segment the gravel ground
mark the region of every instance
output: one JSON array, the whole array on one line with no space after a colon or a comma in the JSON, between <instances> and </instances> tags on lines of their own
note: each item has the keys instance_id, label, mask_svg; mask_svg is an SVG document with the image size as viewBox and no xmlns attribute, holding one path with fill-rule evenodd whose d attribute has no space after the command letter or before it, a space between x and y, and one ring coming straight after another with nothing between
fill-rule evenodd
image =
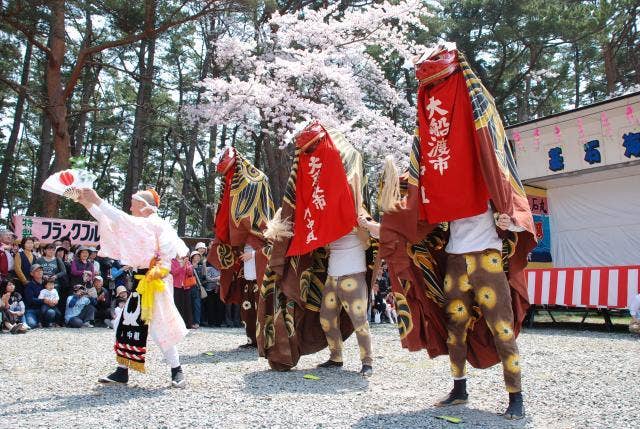
<instances>
[{"instance_id":1,"label":"gravel ground","mask_svg":"<svg viewBox=\"0 0 640 429\"><path fill-rule=\"evenodd\" d=\"M346 341L345 369L335 371L314 369L316 365L327 358L327 352L303 357L295 370L287 373L270 372L265 360L258 360L254 352L236 349L245 339L240 329L201 329L190 334L180 347L182 362L189 384L186 390L169 389L169 370L157 348L150 342L147 374L131 373L129 386L101 386L96 383L97 377L111 371L114 365L111 349L112 331L99 328L74 331L62 328L32 331L24 335L0 335L0 428L33 427L119 427L173 427L374 428L512 428L636 428L640 419L638 371L640 341L629 334L552 329L528 329L519 339L524 375L525 402L528 414L525 420L512 424L495 415L507 404L499 365L484 371L470 370L470 401L467 405L446 409L434 409L431 405L451 388L446 357L430 360L422 353L410 353L400 349L396 330L389 325L373 326L375 363L375 373L368 381L360 377L355 338ZM465 421L459 426L436 419L437 414L460 417ZM307 372L320 376L318 381L302 379Z\"/></svg>"}]
</instances>

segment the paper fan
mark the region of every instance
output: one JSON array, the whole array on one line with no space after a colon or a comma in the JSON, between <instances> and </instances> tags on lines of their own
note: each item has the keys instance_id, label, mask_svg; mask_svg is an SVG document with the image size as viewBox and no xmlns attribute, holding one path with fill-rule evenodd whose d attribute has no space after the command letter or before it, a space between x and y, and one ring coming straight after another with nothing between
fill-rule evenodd
<instances>
[{"instance_id":1,"label":"paper fan","mask_svg":"<svg viewBox=\"0 0 640 429\"><path fill-rule=\"evenodd\" d=\"M46 191L77 201L78 195L78 189L83 188L92 188L95 180L96 176L86 170L72 169L61 171L50 176L43 184L41 188Z\"/></svg>"}]
</instances>

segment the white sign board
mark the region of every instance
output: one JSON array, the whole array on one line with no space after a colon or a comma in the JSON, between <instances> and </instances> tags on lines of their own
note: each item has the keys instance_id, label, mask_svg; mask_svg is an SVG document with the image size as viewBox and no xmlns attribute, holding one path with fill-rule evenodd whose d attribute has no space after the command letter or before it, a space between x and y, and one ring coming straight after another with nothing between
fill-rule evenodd
<instances>
[{"instance_id":1,"label":"white sign board","mask_svg":"<svg viewBox=\"0 0 640 429\"><path fill-rule=\"evenodd\" d=\"M531 179L625 163L640 159L640 93L590 107L572 111L507 129L508 137L514 144L519 173L522 180Z\"/></svg>"}]
</instances>

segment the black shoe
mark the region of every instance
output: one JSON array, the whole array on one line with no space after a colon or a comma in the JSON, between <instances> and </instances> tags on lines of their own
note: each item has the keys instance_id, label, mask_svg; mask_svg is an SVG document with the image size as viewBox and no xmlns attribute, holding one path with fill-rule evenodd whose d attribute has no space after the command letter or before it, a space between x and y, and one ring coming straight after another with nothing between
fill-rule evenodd
<instances>
[{"instance_id":1,"label":"black shoe","mask_svg":"<svg viewBox=\"0 0 640 429\"><path fill-rule=\"evenodd\" d=\"M360 372L361 375L366 378L370 377L373 373L373 369L371 365L364 365L363 363L361 371Z\"/></svg>"},{"instance_id":2,"label":"black shoe","mask_svg":"<svg viewBox=\"0 0 640 429\"><path fill-rule=\"evenodd\" d=\"M257 348L257 344L253 343L247 343L242 345L241 345L237 348L244 349Z\"/></svg>"},{"instance_id":3,"label":"black shoe","mask_svg":"<svg viewBox=\"0 0 640 429\"><path fill-rule=\"evenodd\" d=\"M504 413L498 414L509 420L519 420L525 418L525 412L522 395L521 391L516 393L509 393L509 403L508 407Z\"/></svg>"},{"instance_id":4,"label":"black shoe","mask_svg":"<svg viewBox=\"0 0 640 429\"><path fill-rule=\"evenodd\" d=\"M179 365L179 367L171 369L172 375L172 387L178 388L182 388L186 387L186 378L185 378L181 368Z\"/></svg>"},{"instance_id":5,"label":"black shoe","mask_svg":"<svg viewBox=\"0 0 640 429\"><path fill-rule=\"evenodd\" d=\"M318 365L317 368L336 368L341 367L343 366L343 362L338 362L330 360L327 360L327 361L323 363Z\"/></svg>"},{"instance_id":6,"label":"black shoe","mask_svg":"<svg viewBox=\"0 0 640 429\"><path fill-rule=\"evenodd\" d=\"M466 379L459 380L454 380L454 387L450 393L444 398L433 405L439 407L458 405L464 404L468 402L468 394L466 390Z\"/></svg>"},{"instance_id":7,"label":"black shoe","mask_svg":"<svg viewBox=\"0 0 640 429\"><path fill-rule=\"evenodd\" d=\"M101 383L119 383L124 384L128 383L128 368L117 367L116 371L106 377L102 377L97 380Z\"/></svg>"}]
</instances>

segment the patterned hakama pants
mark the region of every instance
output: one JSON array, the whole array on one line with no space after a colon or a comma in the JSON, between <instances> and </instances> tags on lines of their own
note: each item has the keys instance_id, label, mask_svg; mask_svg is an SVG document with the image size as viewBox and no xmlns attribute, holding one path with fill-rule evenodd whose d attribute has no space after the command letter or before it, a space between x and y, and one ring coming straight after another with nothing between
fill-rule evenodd
<instances>
[{"instance_id":1,"label":"patterned hakama pants","mask_svg":"<svg viewBox=\"0 0 640 429\"><path fill-rule=\"evenodd\" d=\"M240 311L241 320L245 326L246 335L251 344L257 344L256 335L257 309L257 305L259 297L258 294L258 288L256 280L247 280L244 285L242 292L242 303Z\"/></svg>"},{"instance_id":2,"label":"patterned hakama pants","mask_svg":"<svg viewBox=\"0 0 640 429\"><path fill-rule=\"evenodd\" d=\"M340 326L340 314L343 308L349 316L355 331L360 351L360 358L363 365L373 365L371 339L367 316L368 294L365 273L356 273L351 275L335 277L328 276L323 289L323 297L320 312L320 322L326 337L330 351L330 360L337 362L342 362L343 341Z\"/></svg>"},{"instance_id":3,"label":"patterned hakama pants","mask_svg":"<svg viewBox=\"0 0 640 429\"><path fill-rule=\"evenodd\" d=\"M494 337L495 346L502 363L505 383L508 392L521 392L521 373L518 350L513 329L514 321L509 283L503 270L501 252L491 249L481 252L476 252L460 255L450 254L448 258L444 287L446 300L445 305L448 336L447 343L450 360L452 376L457 379L466 377L467 333L476 319L481 313Z\"/></svg>"}]
</instances>

